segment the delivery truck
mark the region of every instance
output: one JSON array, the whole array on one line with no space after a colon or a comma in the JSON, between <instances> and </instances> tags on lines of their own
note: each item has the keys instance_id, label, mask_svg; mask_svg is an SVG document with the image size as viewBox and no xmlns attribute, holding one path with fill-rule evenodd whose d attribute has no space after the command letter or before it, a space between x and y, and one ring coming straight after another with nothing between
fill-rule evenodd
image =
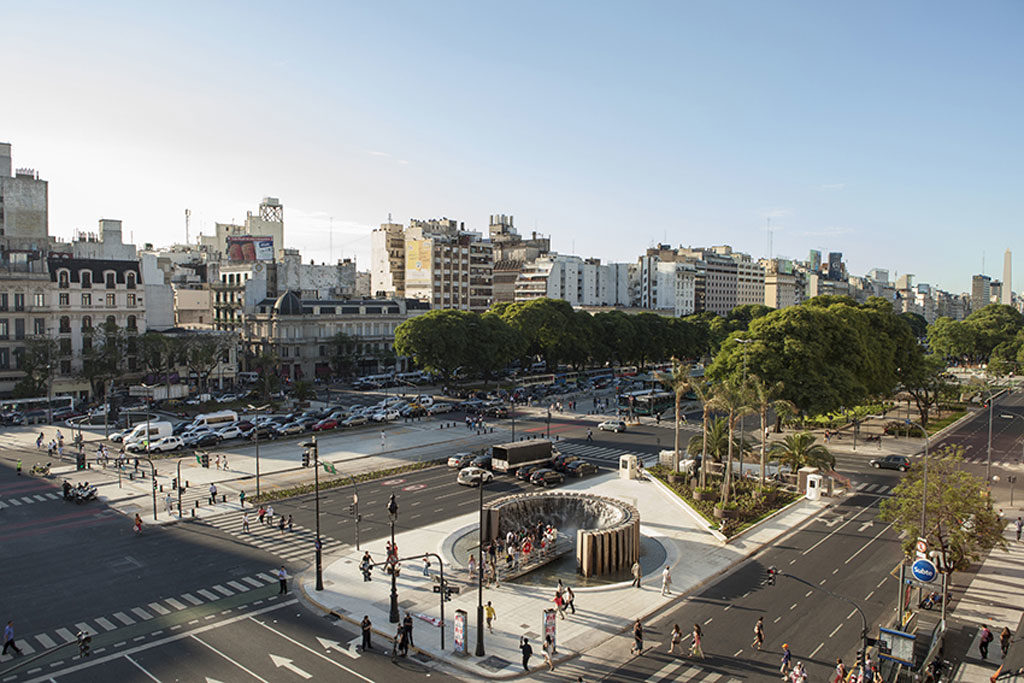
<instances>
[{"instance_id":1,"label":"delivery truck","mask_svg":"<svg viewBox=\"0 0 1024 683\"><path fill-rule=\"evenodd\" d=\"M551 460L556 454L551 441L546 439L536 439L493 445L492 450L492 469L496 472L511 472L521 467L544 463Z\"/></svg>"}]
</instances>

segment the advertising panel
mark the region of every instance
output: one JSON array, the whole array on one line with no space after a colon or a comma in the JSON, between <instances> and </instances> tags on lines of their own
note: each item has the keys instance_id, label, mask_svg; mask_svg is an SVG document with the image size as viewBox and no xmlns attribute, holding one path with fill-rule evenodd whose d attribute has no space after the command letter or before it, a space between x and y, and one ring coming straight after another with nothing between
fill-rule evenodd
<instances>
[{"instance_id":1,"label":"advertising panel","mask_svg":"<svg viewBox=\"0 0 1024 683\"><path fill-rule=\"evenodd\" d=\"M466 654L466 636L467 612L461 609L455 611L454 624L454 651L459 654Z\"/></svg>"},{"instance_id":2,"label":"advertising panel","mask_svg":"<svg viewBox=\"0 0 1024 683\"><path fill-rule=\"evenodd\" d=\"M878 655L880 659L887 659L910 665L914 662L914 644L917 636L900 631L880 627L877 641Z\"/></svg>"},{"instance_id":3,"label":"advertising panel","mask_svg":"<svg viewBox=\"0 0 1024 683\"><path fill-rule=\"evenodd\" d=\"M227 256L230 261L241 261L245 262L262 261L274 261L274 245L272 236L228 236L226 240Z\"/></svg>"},{"instance_id":4,"label":"advertising panel","mask_svg":"<svg viewBox=\"0 0 1024 683\"><path fill-rule=\"evenodd\" d=\"M406 240L406 262L405 277L407 286L411 285L430 286L432 275L432 240Z\"/></svg>"},{"instance_id":5,"label":"advertising panel","mask_svg":"<svg viewBox=\"0 0 1024 683\"><path fill-rule=\"evenodd\" d=\"M556 640L556 610L552 609L544 609L543 630L545 638L550 635L552 644L552 652L555 652L557 643ZM543 646L543 641L541 645Z\"/></svg>"}]
</instances>

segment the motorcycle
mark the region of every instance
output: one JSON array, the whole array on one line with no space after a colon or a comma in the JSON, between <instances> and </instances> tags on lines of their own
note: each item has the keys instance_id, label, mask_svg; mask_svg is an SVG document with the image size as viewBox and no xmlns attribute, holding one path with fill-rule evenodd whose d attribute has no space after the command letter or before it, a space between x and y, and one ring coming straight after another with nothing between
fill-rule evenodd
<instances>
[{"instance_id":1,"label":"motorcycle","mask_svg":"<svg viewBox=\"0 0 1024 683\"><path fill-rule=\"evenodd\" d=\"M31 469L31 474L35 476L41 476L45 477L50 475L51 467L51 463L46 463L45 465L41 464L35 464Z\"/></svg>"},{"instance_id":2,"label":"motorcycle","mask_svg":"<svg viewBox=\"0 0 1024 683\"><path fill-rule=\"evenodd\" d=\"M87 481L74 488L73 493L76 504L80 504L97 498L97 487L94 485L89 485Z\"/></svg>"},{"instance_id":3,"label":"motorcycle","mask_svg":"<svg viewBox=\"0 0 1024 683\"><path fill-rule=\"evenodd\" d=\"M947 592L945 596L936 591L933 591L923 598L919 605L922 609L930 610L934 607L941 605L945 599L947 603L951 598L951 593Z\"/></svg>"}]
</instances>

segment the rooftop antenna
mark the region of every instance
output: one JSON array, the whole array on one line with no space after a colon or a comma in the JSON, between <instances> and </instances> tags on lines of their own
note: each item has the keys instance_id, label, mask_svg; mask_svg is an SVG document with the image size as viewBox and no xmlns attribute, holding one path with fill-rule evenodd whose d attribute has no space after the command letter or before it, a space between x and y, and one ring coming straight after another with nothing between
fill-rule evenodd
<instances>
[{"instance_id":1,"label":"rooftop antenna","mask_svg":"<svg viewBox=\"0 0 1024 683\"><path fill-rule=\"evenodd\" d=\"M982 257L982 263L981 274L984 275L985 273L985 253L983 250Z\"/></svg>"},{"instance_id":2,"label":"rooftop antenna","mask_svg":"<svg viewBox=\"0 0 1024 683\"><path fill-rule=\"evenodd\" d=\"M186 208L185 211L185 228L186 238L185 243L188 244L189 240L189 235L190 217L191 213L190 209Z\"/></svg>"},{"instance_id":3,"label":"rooftop antenna","mask_svg":"<svg viewBox=\"0 0 1024 683\"><path fill-rule=\"evenodd\" d=\"M769 215L767 218L767 226L768 256L768 260L772 259L773 255L773 235L771 227L771 218Z\"/></svg>"},{"instance_id":4,"label":"rooftop antenna","mask_svg":"<svg viewBox=\"0 0 1024 683\"><path fill-rule=\"evenodd\" d=\"M333 217L330 217L330 231L329 246L330 262L332 263L334 262L333 253Z\"/></svg>"}]
</instances>

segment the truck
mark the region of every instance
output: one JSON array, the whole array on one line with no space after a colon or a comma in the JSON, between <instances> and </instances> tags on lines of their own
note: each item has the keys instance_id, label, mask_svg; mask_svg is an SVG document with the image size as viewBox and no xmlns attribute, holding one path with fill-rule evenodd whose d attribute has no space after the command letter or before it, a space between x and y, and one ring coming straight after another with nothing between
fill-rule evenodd
<instances>
[{"instance_id":1,"label":"truck","mask_svg":"<svg viewBox=\"0 0 1024 683\"><path fill-rule=\"evenodd\" d=\"M167 421L151 421L148 425L148 439L147 436L147 423L144 422L135 426L124 438L124 442L126 449L133 446L140 446L144 448L147 441L153 442L165 436L170 436L173 431L173 426L171 422Z\"/></svg>"},{"instance_id":2,"label":"truck","mask_svg":"<svg viewBox=\"0 0 1024 683\"><path fill-rule=\"evenodd\" d=\"M184 384L174 384L168 385L160 384L152 386L134 385L129 387L129 395L133 397L143 397L150 398L154 401L160 401L172 399L181 399L186 398L189 394L189 387Z\"/></svg>"},{"instance_id":3,"label":"truck","mask_svg":"<svg viewBox=\"0 0 1024 683\"><path fill-rule=\"evenodd\" d=\"M496 472L509 472L525 466L540 464L550 461L556 454L551 441L546 439L534 439L536 440L519 441L496 445L492 446L492 469Z\"/></svg>"}]
</instances>

